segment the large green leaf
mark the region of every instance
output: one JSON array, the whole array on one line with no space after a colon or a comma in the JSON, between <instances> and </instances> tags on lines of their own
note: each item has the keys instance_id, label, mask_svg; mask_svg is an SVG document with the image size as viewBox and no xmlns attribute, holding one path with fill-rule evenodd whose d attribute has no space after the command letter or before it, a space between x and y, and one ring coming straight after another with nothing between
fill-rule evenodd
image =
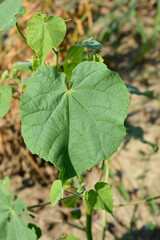
<instances>
[{"instance_id":1,"label":"large green leaf","mask_svg":"<svg viewBox=\"0 0 160 240\"><path fill-rule=\"evenodd\" d=\"M12 88L8 85L6 84L5 83L1 89L1 85L0 88L0 117L4 117L7 112L9 111L11 103L12 92Z\"/></svg>"},{"instance_id":2,"label":"large green leaf","mask_svg":"<svg viewBox=\"0 0 160 240\"><path fill-rule=\"evenodd\" d=\"M42 66L49 50L53 48L57 48L61 43L66 33L66 26L65 22L62 18L55 16L51 16L47 17L45 13L41 12L40 13L36 13L32 19L28 22L27 31L27 42L31 48L35 51L40 60Z\"/></svg>"},{"instance_id":3,"label":"large green leaf","mask_svg":"<svg viewBox=\"0 0 160 240\"><path fill-rule=\"evenodd\" d=\"M113 211L112 213L113 207L113 193L111 188L107 183L103 182L97 182L94 187L95 189L96 190L91 189L88 193L88 201L90 205L91 208L98 210L105 210L111 214L112 214L113 217Z\"/></svg>"},{"instance_id":4,"label":"large green leaf","mask_svg":"<svg viewBox=\"0 0 160 240\"><path fill-rule=\"evenodd\" d=\"M0 6L0 31L8 30L14 27L17 21L16 16L17 14L21 13L22 5L22 0L5 0Z\"/></svg>"},{"instance_id":5,"label":"large green leaf","mask_svg":"<svg viewBox=\"0 0 160 240\"><path fill-rule=\"evenodd\" d=\"M26 220L27 212L26 204L22 201L20 199L16 199L16 201L14 201L14 196L10 188L10 182L9 178L4 178L6 179L0 180L0 240L29 240L36 240L37 238L36 233L35 235L35 231L33 228L32 230L28 228L28 224ZM23 218L20 217L23 216Z\"/></svg>"},{"instance_id":6,"label":"large green leaf","mask_svg":"<svg viewBox=\"0 0 160 240\"><path fill-rule=\"evenodd\" d=\"M20 105L20 116L22 124L22 132L25 142L32 153L37 154L46 160L51 162L62 171L61 178L67 179L81 173L97 164L102 160L109 158L115 152L125 136L124 120L127 114L129 102L128 90L123 82L117 73L111 71L102 63L85 61L77 66L74 70L69 84L70 89L68 90L65 83L65 73L57 74L54 68L50 66L42 67L38 68L35 74L33 81L21 98Z\"/></svg>"}]
</instances>

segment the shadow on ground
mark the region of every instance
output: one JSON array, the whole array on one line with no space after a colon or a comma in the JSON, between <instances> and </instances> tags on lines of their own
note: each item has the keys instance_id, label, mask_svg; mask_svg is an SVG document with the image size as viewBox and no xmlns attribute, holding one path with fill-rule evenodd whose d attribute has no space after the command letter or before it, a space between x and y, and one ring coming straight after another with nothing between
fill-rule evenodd
<instances>
[{"instance_id":1,"label":"shadow on ground","mask_svg":"<svg viewBox=\"0 0 160 240\"><path fill-rule=\"evenodd\" d=\"M144 226L140 229L139 230L135 229L133 231L126 233L121 237L123 238L115 238L115 240L160 240L160 228L155 227L154 225L150 224L151 225L146 225Z\"/></svg>"}]
</instances>

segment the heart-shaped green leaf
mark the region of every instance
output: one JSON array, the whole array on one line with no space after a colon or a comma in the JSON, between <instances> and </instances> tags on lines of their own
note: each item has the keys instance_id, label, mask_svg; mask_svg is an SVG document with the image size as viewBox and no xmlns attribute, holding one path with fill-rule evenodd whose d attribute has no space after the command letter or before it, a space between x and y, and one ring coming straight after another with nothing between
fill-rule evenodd
<instances>
[{"instance_id":1,"label":"heart-shaped green leaf","mask_svg":"<svg viewBox=\"0 0 160 240\"><path fill-rule=\"evenodd\" d=\"M1 4L0 5L0 31L8 30L14 27L17 21L16 16L17 14L21 14L22 4L22 0L6 0Z\"/></svg>"},{"instance_id":2,"label":"heart-shaped green leaf","mask_svg":"<svg viewBox=\"0 0 160 240\"><path fill-rule=\"evenodd\" d=\"M111 188L107 183L103 182L97 182L94 187L95 187L95 190L93 190L93 189L88 192L88 201L91 207L92 208L98 210L105 210L111 214L113 217L113 211L112 213L113 207L113 193Z\"/></svg>"},{"instance_id":3,"label":"heart-shaped green leaf","mask_svg":"<svg viewBox=\"0 0 160 240\"><path fill-rule=\"evenodd\" d=\"M37 154L46 160L51 162L62 171L61 178L67 179L81 173L97 164L102 160L109 158L115 152L125 136L124 120L127 114L129 102L129 97L127 88L117 73L111 71L102 63L85 61L77 66L73 71L68 90L65 83L65 73L57 74L54 68L50 66L42 67L38 68L34 76L33 82L29 86L25 93L22 95L20 103L20 116L22 124L22 132L25 142L32 153Z\"/></svg>"},{"instance_id":4,"label":"heart-shaped green leaf","mask_svg":"<svg viewBox=\"0 0 160 240\"><path fill-rule=\"evenodd\" d=\"M41 12L36 14L35 15L28 23L27 28L27 42L31 48L35 51L40 60L40 63L42 66L49 50L53 48L57 48L61 43L66 33L66 26L65 22L62 18L55 16L51 16L47 17L45 13Z\"/></svg>"}]
</instances>

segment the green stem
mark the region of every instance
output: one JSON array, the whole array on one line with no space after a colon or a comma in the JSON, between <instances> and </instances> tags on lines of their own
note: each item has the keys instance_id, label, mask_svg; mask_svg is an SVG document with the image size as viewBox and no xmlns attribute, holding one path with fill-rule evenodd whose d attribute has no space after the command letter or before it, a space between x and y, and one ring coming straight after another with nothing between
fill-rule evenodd
<instances>
[{"instance_id":1,"label":"green stem","mask_svg":"<svg viewBox=\"0 0 160 240\"><path fill-rule=\"evenodd\" d=\"M25 36L23 34L19 27L18 22L16 24L17 29L21 36L24 40L26 43L27 41L27 40Z\"/></svg>"},{"instance_id":2,"label":"green stem","mask_svg":"<svg viewBox=\"0 0 160 240\"><path fill-rule=\"evenodd\" d=\"M100 171L99 182L103 181L102 180L103 173L105 164L105 159L104 161L103 159L102 164Z\"/></svg>"},{"instance_id":3,"label":"green stem","mask_svg":"<svg viewBox=\"0 0 160 240\"><path fill-rule=\"evenodd\" d=\"M49 202L41 203L36 205L32 205L27 207L28 210L35 208L41 207L45 207L46 205L50 205L51 204L50 200ZM62 201L67 199L73 197L73 194L69 194L71 195L66 196L60 200L62 200Z\"/></svg>"},{"instance_id":4,"label":"green stem","mask_svg":"<svg viewBox=\"0 0 160 240\"><path fill-rule=\"evenodd\" d=\"M88 202L85 198L84 201L83 199L86 210L86 230L87 238L88 240L92 240L92 230L91 232L92 226L92 210L88 204Z\"/></svg>"},{"instance_id":5,"label":"green stem","mask_svg":"<svg viewBox=\"0 0 160 240\"><path fill-rule=\"evenodd\" d=\"M114 208L122 207L129 206L137 205L147 203L153 200L157 200L160 199L160 195L158 195L158 196L150 198L135 202L131 202L122 204L114 205Z\"/></svg>"},{"instance_id":6,"label":"green stem","mask_svg":"<svg viewBox=\"0 0 160 240\"><path fill-rule=\"evenodd\" d=\"M103 212L103 229L102 240L105 240L106 224L107 220L107 214L105 210ZM106 166L106 171L105 182L108 183L109 173L109 160L106 160L105 164Z\"/></svg>"},{"instance_id":7,"label":"green stem","mask_svg":"<svg viewBox=\"0 0 160 240\"><path fill-rule=\"evenodd\" d=\"M91 232L92 226L92 210L89 205L87 199L84 198L83 200L86 210L86 232L87 238L88 240L92 240L93 239L92 236L92 230ZM83 178L83 176L82 175L78 175L79 180L80 184L84 183Z\"/></svg>"},{"instance_id":8,"label":"green stem","mask_svg":"<svg viewBox=\"0 0 160 240\"><path fill-rule=\"evenodd\" d=\"M58 71L58 55L59 51L57 51L57 50L53 48L54 49L52 49L55 55L55 66L57 73Z\"/></svg>"},{"instance_id":9,"label":"green stem","mask_svg":"<svg viewBox=\"0 0 160 240\"><path fill-rule=\"evenodd\" d=\"M151 201L160 199L160 195L158 196L157 196L143 200L137 202L133 202L122 204L114 205L114 208L129 206L137 205L142 204L143 204L147 203ZM52 203L48 202L45 202L47 203L43 203L36 205L29 206L27 207L28 211L30 209L39 207L43 207ZM69 198L73 196L74 195L70 195L66 196L62 199L60 200L64 200Z\"/></svg>"}]
</instances>

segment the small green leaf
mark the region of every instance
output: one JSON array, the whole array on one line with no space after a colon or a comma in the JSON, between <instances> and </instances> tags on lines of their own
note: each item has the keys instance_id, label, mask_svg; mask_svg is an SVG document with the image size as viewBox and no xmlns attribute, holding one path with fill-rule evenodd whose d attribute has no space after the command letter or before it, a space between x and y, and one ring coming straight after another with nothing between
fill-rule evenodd
<instances>
[{"instance_id":1,"label":"small green leaf","mask_svg":"<svg viewBox=\"0 0 160 240\"><path fill-rule=\"evenodd\" d=\"M66 26L65 22L62 18L55 16L51 16L47 17L45 13L41 12L40 13L36 13L32 19L28 22L27 31L27 42L30 47L35 51L40 60L40 64L44 66L44 61L47 55L48 51L52 49L52 48L56 48L60 45L63 40L66 33Z\"/></svg>"},{"instance_id":2,"label":"small green leaf","mask_svg":"<svg viewBox=\"0 0 160 240\"><path fill-rule=\"evenodd\" d=\"M76 219L82 218L81 217L81 212L80 208L76 208L72 210L71 209L70 215L71 213L71 218Z\"/></svg>"},{"instance_id":3,"label":"small green leaf","mask_svg":"<svg viewBox=\"0 0 160 240\"><path fill-rule=\"evenodd\" d=\"M22 62L21 61L14 63L12 66L12 68L18 70L26 72L33 70L32 67L32 62Z\"/></svg>"},{"instance_id":4,"label":"small green leaf","mask_svg":"<svg viewBox=\"0 0 160 240\"><path fill-rule=\"evenodd\" d=\"M101 48L102 48L102 44L95 40L91 37L90 38L86 40L86 41L82 43L80 42L76 42L74 45L81 47L85 47L89 49L97 50Z\"/></svg>"},{"instance_id":5,"label":"small green leaf","mask_svg":"<svg viewBox=\"0 0 160 240\"><path fill-rule=\"evenodd\" d=\"M18 73L18 70L16 69L12 69L14 70L10 71L10 76L9 77L11 81L15 81Z\"/></svg>"},{"instance_id":6,"label":"small green leaf","mask_svg":"<svg viewBox=\"0 0 160 240\"><path fill-rule=\"evenodd\" d=\"M5 0L4 2L0 4L0 31L8 30L14 27L17 21L16 16L18 14L21 12L22 2L22 0Z\"/></svg>"},{"instance_id":7,"label":"small green leaf","mask_svg":"<svg viewBox=\"0 0 160 240\"><path fill-rule=\"evenodd\" d=\"M96 53L96 54L93 55L93 61L98 62L99 62L103 63L104 61L104 60L101 56Z\"/></svg>"},{"instance_id":8,"label":"small green leaf","mask_svg":"<svg viewBox=\"0 0 160 240\"><path fill-rule=\"evenodd\" d=\"M73 196L67 199L63 200L63 204L65 208L66 207L75 208L77 204L77 197L75 196Z\"/></svg>"},{"instance_id":9,"label":"small green leaf","mask_svg":"<svg viewBox=\"0 0 160 240\"><path fill-rule=\"evenodd\" d=\"M113 193L111 188L107 183L103 182L97 182L94 187L95 189L94 191L93 189L88 192L88 201L91 208L98 210L105 210L111 214L113 217Z\"/></svg>"},{"instance_id":10,"label":"small green leaf","mask_svg":"<svg viewBox=\"0 0 160 240\"><path fill-rule=\"evenodd\" d=\"M50 192L50 198L52 208L61 198L63 198L64 189L63 188L61 180L57 180L53 182Z\"/></svg>"},{"instance_id":11,"label":"small green leaf","mask_svg":"<svg viewBox=\"0 0 160 240\"><path fill-rule=\"evenodd\" d=\"M128 91L125 85L117 73L110 71L103 63L86 61L79 64L73 71L68 90L65 81L65 74L61 73L57 74L55 68L51 66L47 66L38 68L33 78L33 83L29 86L24 94L22 94L20 104L20 115L22 126L22 132L24 140L31 152L52 163L61 170L60 178L63 182L68 179L89 169L103 160L107 159L117 150L125 135L124 120L128 112L129 98Z\"/></svg>"},{"instance_id":12,"label":"small green leaf","mask_svg":"<svg viewBox=\"0 0 160 240\"><path fill-rule=\"evenodd\" d=\"M0 117L4 117L7 113L9 110L11 105L12 89L9 85L5 84L4 84L2 88L0 86Z\"/></svg>"},{"instance_id":13,"label":"small green leaf","mask_svg":"<svg viewBox=\"0 0 160 240\"><path fill-rule=\"evenodd\" d=\"M37 68L40 67L40 59L35 57L36 56L32 56L32 65L33 71L36 71Z\"/></svg>"},{"instance_id":14,"label":"small green leaf","mask_svg":"<svg viewBox=\"0 0 160 240\"><path fill-rule=\"evenodd\" d=\"M63 64L63 68L67 78L67 80L71 78L72 72L75 67L81 62L85 60L86 53L84 52L84 48L78 46L74 46L74 45L70 47L68 51L65 59Z\"/></svg>"},{"instance_id":15,"label":"small green leaf","mask_svg":"<svg viewBox=\"0 0 160 240\"><path fill-rule=\"evenodd\" d=\"M4 179L0 181L0 188L2 192L6 195L11 196L13 196L13 192L11 190L11 185L9 177L5 177Z\"/></svg>"},{"instance_id":16,"label":"small green leaf","mask_svg":"<svg viewBox=\"0 0 160 240\"><path fill-rule=\"evenodd\" d=\"M8 70L6 70L2 73L1 78L1 82L8 78L9 77L9 73Z\"/></svg>"}]
</instances>

